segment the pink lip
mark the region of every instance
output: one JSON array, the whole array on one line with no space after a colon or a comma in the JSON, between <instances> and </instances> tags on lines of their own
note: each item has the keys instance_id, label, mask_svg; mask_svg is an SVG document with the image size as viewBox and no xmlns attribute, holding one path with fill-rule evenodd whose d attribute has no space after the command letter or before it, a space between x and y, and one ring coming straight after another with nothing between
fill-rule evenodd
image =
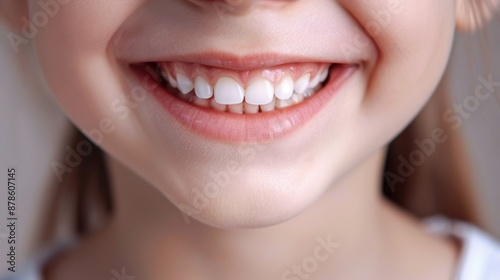
<instances>
[{"instance_id":1,"label":"pink lip","mask_svg":"<svg viewBox=\"0 0 500 280\"><path fill-rule=\"evenodd\" d=\"M330 63L334 62L340 64L351 64L353 61L349 61L345 55L331 56L336 58L331 61L324 61L320 59L314 59L314 57L307 56L287 55L275 53L268 53L248 55L237 55L230 53L222 53L215 51L206 51L208 52L178 54L170 56L166 55L155 56L147 58L126 59L125 61L132 63L140 63L146 61L166 61L177 61L189 63L200 64L207 66L232 70L251 70L257 68L267 68L285 64L308 62L321 62ZM361 59L357 59L355 61L364 61Z\"/></svg>"},{"instance_id":2,"label":"pink lip","mask_svg":"<svg viewBox=\"0 0 500 280\"><path fill-rule=\"evenodd\" d=\"M313 96L298 104L287 108L270 112L253 114L237 114L222 112L209 108L200 107L180 99L161 86L155 88L152 93L165 110L189 130L204 137L227 142L243 142L266 141L274 140L287 136L313 119L343 85L358 69L358 65L339 64L330 71L328 84ZM132 67L142 80L146 76L150 76L143 67Z\"/></svg>"}]
</instances>

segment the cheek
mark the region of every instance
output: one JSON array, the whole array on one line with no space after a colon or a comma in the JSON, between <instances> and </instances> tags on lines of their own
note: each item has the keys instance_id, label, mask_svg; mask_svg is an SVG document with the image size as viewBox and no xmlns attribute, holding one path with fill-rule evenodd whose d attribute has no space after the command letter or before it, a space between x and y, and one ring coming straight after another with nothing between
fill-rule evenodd
<instances>
[{"instance_id":1,"label":"cheek","mask_svg":"<svg viewBox=\"0 0 500 280\"><path fill-rule=\"evenodd\" d=\"M118 5L113 1L87 1L67 0L65 5L61 5L59 11L49 20L48 24L40 28L33 40L39 64L46 80L61 107L77 126L83 129L89 130L97 127L103 118L108 117L112 119L117 117L110 112L112 101L120 96L121 86L117 81L117 75L109 61L108 45L114 33L127 17L134 10L137 0L123 1ZM30 14L32 15L40 11L39 1L32 0L30 4Z\"/></svg>"},{"instance_id":2,"label":"cheek","mask_svg":"<svg viewBox=\"0 0 500 280\"><path fill-rule=\"evenodd\" d=\"M455 20L455 6L452 0L435 1L431 0L415 1L391 0L351 1L340 1L366 29L378 48L379 56L370 79L365 98L361 107L359 133L371 131L374 126L383 130L376 133L386 141L407 125L423 106L435 89L444 71L451 49L453 39Z\"/></svg>"},{"instance_id":3,"label":"cheek","mask_svg":"<svg viewBox=\"0 0 500 280\"><path fill-rule=\"evenodd\" d=\"M136 133L139 121L133 111L134 107L125 102L126 96L131 94L131 87L124 80L118 69L113 56L109 51L109 45L116 31L131 14L136 11L143 1L139 0L111 1L89 1L71 0L61 8L37 34L33 41L39 64L42 70L44 77L61 108L76 126L93 138L97 144L114 156L127 157L128 161L142 165L140 153L145 151L133 147L143 142L142 134ZM41 9L36 0L32 0L30 4L30 14L32 15ZM127 140L120 139L119 135L128 135ZM122 155L118 151L129 151Z\"/></svg>"},{"instance_id":4,"label":"cheek","mask_svg":"<svg viewBox=\"0 0 500 280\"><path fill-rule=\"evenodd\" d=\"M41 28L34 39L34 43L40 65L47 81L52 89L59 103L69 116L77 118L83 114L88 118L98 111L104 112L108 109L100 106L109 105L105 98L112 98L115 90L109 82L116 80L114 72L108 62L108 45L114 33L138 4L136 0L122 1L118 6L115 1L88 1L66 0L67 4L61 5L59 11L49 20L48 24ZM30 15L39 12L41 8L37 1L33 0L30 4ZM96 88L101 88L98 95Z\"/></svg>"}]
</instances>

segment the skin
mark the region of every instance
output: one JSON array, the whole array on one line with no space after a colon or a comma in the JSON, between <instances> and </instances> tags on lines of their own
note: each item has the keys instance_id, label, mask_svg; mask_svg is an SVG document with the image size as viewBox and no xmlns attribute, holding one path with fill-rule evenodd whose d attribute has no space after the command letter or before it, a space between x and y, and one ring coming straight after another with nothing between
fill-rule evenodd
<instances>
[{"instance_id":1,"label":"skin","mask_svg":"<svg viewBox=\"0 0 500 280\"><path fill-rule=\"evenodd\" d=\"M31 40L45 79L61 107L76 126L88 133L99 127L103 119L108 118L115 128L97 143L106 152L116 207L112 220L105 228L83 240L79 246L53 260L45 269L46 279L109 279L112 271L125 267L128 273L142 279L209 279L280 279L285 272L309 256L317 245L316 238L330 236L340 245L311 275L316 279L450 279L455 269L459 247L449 240L428 235L419 223L380 197L381 172L387 143L410 122L432 94L445 69L455 29L473 30L482 23L470 19L470 11L463 8L473 0L416 1L362 0L267 1L246 1L221 17L214 9L212 1L182 1L112 0L106 1L76 1L66 4ZM338 33L328 32L332 25L365 43L348 48L364 65L345 86L336 102L332 102L308 125L284 139L256 144L223 143L194 136L177 127L174 120L161 114L158 120L154 112L160 111L154 101L147 99L134 105L125 118L110 109L113 101L125 97L134 83L126 67L125 53L134 51L123 47L124 40L116 34L127 34L137 26L140 31L149 34L168 33L173 39L162 42L175 52L176 45L189 52L210 47L223 51L237 51L242 56L255 52L295 53L313 48L315 58L329 61L334 59L331 50ZM202 190L211 173L224 172L232 159L240 170L237 176L230 176L228 186L202 207L195 207L193 190ZM7 0L0 3L4 18L18 33L23 27L22 17L31 18L40 8L36 1ZM175 205L194 206L189 224ZM309 18L313 13L322 24L311 29Z\"/></svg>"}]
</instances>

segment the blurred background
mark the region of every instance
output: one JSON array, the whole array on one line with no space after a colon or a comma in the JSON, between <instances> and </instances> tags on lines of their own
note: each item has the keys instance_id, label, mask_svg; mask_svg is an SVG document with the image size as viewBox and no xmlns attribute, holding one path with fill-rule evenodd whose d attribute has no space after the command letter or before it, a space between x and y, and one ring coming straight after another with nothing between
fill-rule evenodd
<instances>
[{"instance_id":1,"label":"blurred background","mask_svg":"<svg viewBox=\"0 0 500 280\"><path fill-rule=\"evenodd\" d=\"M0 152L1 166L0 179L2 183L0 189L0 251L3 259L8 245L5 238L7 234L6 219L6 196L7 168L13 166L17 168L17 243L17 254L18 266L22 264L33 250L38 229L44 222L41 210L47 198L46 189L56 176L51 167L51 163L58 160L67 142L65 138L70 124L44 88L35 88L30 81L35 77L24 77L17 65L18 61L28 59L15 53L7 38L8 31L0 27L0 92L1 96L0 109ZM486 222L487 230L500 239L500 91L497 88L496 97L481 103L478 109L465 119L462 127L475 177L479 211ZM455 46L449 67L451 86L454 102L461 105L466 97L474 94L475 87L479 84L478 76L486 78L491 74L494 81L500 81L500 22L496 20L486 27L483 35L457 34ZM7 263L0 261L0 272L6 271Z\"/></svg>"}]
</instances>

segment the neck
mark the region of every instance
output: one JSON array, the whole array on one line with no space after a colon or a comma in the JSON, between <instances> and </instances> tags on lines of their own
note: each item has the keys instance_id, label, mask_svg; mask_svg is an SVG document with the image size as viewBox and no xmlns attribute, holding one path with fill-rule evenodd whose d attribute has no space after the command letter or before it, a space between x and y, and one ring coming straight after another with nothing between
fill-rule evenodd
<instances>
[{"instance_id":1,"label":"neck","mask_svg":"<svg viewBox=\"0 0 500 280\"><path fill-rule=\"evenodd\" d=\"M274 279L289 275L292 280L294 276L303 279L308 274L330 273L334 265L338 268L332 270L339 273L351 259L373 258L365 252L379 252L382 246L383 222L380 192L380 186L384 154L382 150L338 182L317 202L301 214L283 223L265 228L234 230L217 229L191 219L188 225L182 213L166 199L160 193L112 159L110 165L117 201L114 229L119 232L125 255L132 256L139 274L147 272L147 276L140 277L146 279L160 279L159 275L167 275L180 267L194 267L193 260L201 260L198 268L182 272L191 274L182 278L203 279L203 275L217 271L217 278L242 279L241 274L251 279ZM318 253L314 256L315 249L319 246Z\"/></svg>"}]
</instances>

